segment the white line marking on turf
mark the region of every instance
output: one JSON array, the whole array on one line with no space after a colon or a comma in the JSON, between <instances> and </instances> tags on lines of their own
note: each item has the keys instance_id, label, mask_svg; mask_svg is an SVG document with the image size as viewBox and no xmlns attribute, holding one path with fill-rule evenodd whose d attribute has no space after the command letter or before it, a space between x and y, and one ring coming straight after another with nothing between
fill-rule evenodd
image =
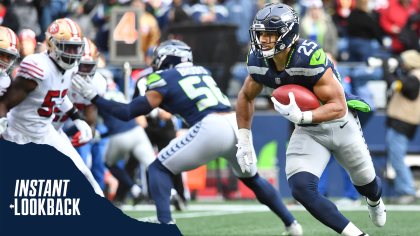
<instances>
[{"instance_id":1,"label":"white line marking on turf","mask_svg":"<svg viewBox=\"0 0 420 236\"><path fill-rule=\"evenodd\" d=\"M187 207L187 210L194 211L204 211L235 212L239 211L246 212L260 212L271 211L268 207L264 205L225 205L221 204L209 205L191 205ZM386 205L386 209L389 211L420 211L420 205ZM127 205L123 205L120 210L127 211L156 211L156 207L153 205L139 205L133 206ZM360 205L362 206L341 207L337 208L341 211L366 211L367 209L366 205ZM287 205L287 208L292 211L307 211L304 207L300 205Z\"/></svg>"},{"instance_id":2,"label":"white line marking on turf","mask_svg":"<svg viewBox=\"0 0 420 236\"><path fill-rule=\"evenodd\" d=\"M181 214L183 213L177 214L172 214L173 219L187 218L191 218L207 216L212 216L227 215L236 214L245 213L247 212L239 211L220 212L218 211L210 211L206 212L201 212L187 213ZM136 220L143 221L156 221L157 219L157 217L155 216L152 216L148 217L139 218Z\"/></svg>"}]
</instances>

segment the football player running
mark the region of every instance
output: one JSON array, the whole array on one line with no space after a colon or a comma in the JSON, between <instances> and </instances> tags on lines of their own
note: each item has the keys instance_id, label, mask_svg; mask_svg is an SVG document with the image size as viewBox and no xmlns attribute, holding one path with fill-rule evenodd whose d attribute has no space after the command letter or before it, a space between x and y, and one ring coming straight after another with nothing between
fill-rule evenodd
<instances>
[{"instance_id":1,"label":"football player running","mask_svg":"<svg viewBox=\"0 0 420 236\"><path fill-rule=\"evenodd\" d=\"M10 29L6 27L0 26L0 98L4 95L9 87L10 87L11 81L9 74L13 69L15 64L19 57L20 45L19 40L15 32ZM4 117L0 117L0 134L4 132L7 126L7 119Z\"/></svg>"},{"instance_id":2,"label":"football player running","mask_svg":"<svg viewBox=\"0 0 420 236\"><path fill-rule=\"evenodd\" d=\"M122 120L129 120L141 115L145 115L158 106L171 113L179 116L191 126L187 133L171 141L168 146L159 152L158 157L149 167L149 183L152 196L157 208L158 221L165 224L173 223L170 210L170 198L172 185L171 176L197 168L219 157L225 157L232 167L235 175L254 192L260 202L266 205L276 214L280 217L286 226L288 235L302 235L302 228L282 202L280 194L269 182L258 175L256 161L246 167L236 160L237 126L235 118L235 113L231 110L228 98L222 94L207 69L192 64L192 53L190 47L178 40L169 40L160 44L153 54L152 65L154 72L148 78L146 95L135 98L130 104L123 104L105 100L97 95L92 85L75 77L72 81L74 88L93 102L97 107ZM251 145L249 151L256 157Z\"/></svg>"},{"instance_id":3,"label":"football player running","mask_svg":"<svg viewBox=\"0 0 420 236\"><path fill-rule=\"evenodd\" d=\"M313 40L299 39L299 21L297 13L290 7L283 4L274 3L265 5L256 15L253 24L250 29L251 49L248 56L247 67L249 74L238 96L237 105L237 121L239 128L239 146L237 157L240 161L252 163L249 153L252 153L252 142L249 138L252 119L254 112L254 101L261 91L264 85L273 89L289 84L298 84L312 91L323 105L314 110L302 112L296 104L293 93L288 94L291 101L289 105L282 105L276 99L272 98L276 110L286 118L295 124L296 128L293 133L286 154L286 173L293 197L297 200L318 220L338 233L344 235L352 236L366 235L339 212L335 204L320 194L317 187L320 177L332 153L340 164L349 174L354 185L360 194L366 197L370 217L374 224L379 227L383 226L386 221L386 213L384 204L381 198L382 189L380 179L376 176L374 168L359 122L356 109L366 112L371 109L363 100L355 96L344 92L339 75L321 47Z\"/></svg>"},{"instance_id":4,"label":"football player running","mask_svg":"<svg viewBox=\"0 0 420 236\"><path fill-rule=\"evenodd\" d=\"M55 107L67 114L82 134L82 141L92 140L92 132L88 124L83 120L83 116L71 102L66 94L71 83L71 79L76 73L78 69L77 64L83 54L84 42L80 27L72 20L66 18L56 20L48 27L46 34L47 52L30 55L24 58L14 80L9 89L0 102L0 120L7 120L1 124L3 130L7 126L7 130L1 134L4 139L20 144L33 143L50 145L71 158L80 171L84 174L93 187L96 193L103 196L102 191L89 170L79 155L69 142L63 139L52 125Z\"/></svg>"}]
</instances>

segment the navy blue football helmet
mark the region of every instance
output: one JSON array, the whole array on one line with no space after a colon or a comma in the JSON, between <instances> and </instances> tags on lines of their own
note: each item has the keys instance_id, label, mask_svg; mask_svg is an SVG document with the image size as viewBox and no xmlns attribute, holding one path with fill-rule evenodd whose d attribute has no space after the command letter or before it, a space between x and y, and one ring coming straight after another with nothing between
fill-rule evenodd
<instances>
[{"instance_id":1,"label":"navy blue football helmet","mask_svg":"<svg viewBox=\"0 0 420 236\"><path fill-rule=\"evenodd\" d=\"M298 15L294 9L287 5L278 3L270 3L265 5L256 15L254 19L253 24L249 29L251 42L255 56L258 58L270 58L290 47L299 39L299 19ZM275 42L261 43L260 40L260 36L262 31L276 34L277 39L273 48L268 50L262 50L262 46L266 44L270 44Z\"/></svg>"},{"instance_id":2,"label":"navy blue football helmet","mask_svg":"<svg viewBox=\"0 0 420 236\"><path fill-rule=\"evenodd\" d=\"M192 62L192 54L191 49L188 45L181 41L177 40L168 40L161 43L153 52L151 60L151 65L154 71L162 70L166 69L170 69L181 63L188 62Z\"/></svg>"}]
</instances>

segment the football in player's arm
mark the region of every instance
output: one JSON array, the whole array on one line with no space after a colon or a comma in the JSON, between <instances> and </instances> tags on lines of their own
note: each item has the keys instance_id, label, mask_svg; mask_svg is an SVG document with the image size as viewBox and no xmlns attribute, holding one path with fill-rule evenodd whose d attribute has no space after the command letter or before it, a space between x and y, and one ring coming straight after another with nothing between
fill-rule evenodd
<instances>
[{"instance_id":1,"label":"football in player's arm","mask_svg":"<svg viewBox=\"0 0 420 236\"><path fill-rule=\"evenodd\" d=\"M249 137L254 109L254 101L264 86L274 89L287 84L295 84L305 87L315 94L322 105L314 110L302 112L296 103L293 93L289 93L290 102L287 106L280 103L272 96L275 109L283 116L295 124L298 128L294 130L286 154L286 173L293 196L318 220L338 233L344 235L355 236L366 235L341 214L333 203L319 193L317 187L319 179L332 153L349 174L354 185L360 194L366 197L370 217L375 225L379 227L384 226L386 219L385 207L381 199L381 180L376 176L371 158L362 134L356 110L360 110L366 112L370 110L369 105L356 96L344 92L339 75L321 47L315 41L304 39L299 39L299 21L297 13L290 7L285 4L267 4L258 12L250 29L251 47L247 61L247 67L249 74L238 96L237 105L237 120L239 131L239 146L237 155L238 159L251 163L247 148L251 147Z\"/></svg>"}]
</instances>

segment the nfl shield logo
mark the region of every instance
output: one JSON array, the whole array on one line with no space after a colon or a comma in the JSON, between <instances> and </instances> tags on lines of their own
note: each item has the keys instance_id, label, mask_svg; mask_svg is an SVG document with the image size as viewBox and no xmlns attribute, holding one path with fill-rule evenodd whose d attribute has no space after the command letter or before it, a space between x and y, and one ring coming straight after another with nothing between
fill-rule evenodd
<instances>
[{"instance_id":1,"label":"nfl shield logo","mask_svg":"<svg viewBox=\"0 0 420 236\"><path fill-rule=\"evenodd\" d=\"M280 78L275 78L276 85L277 84L281 84L281 82Z\"/></svg>"}]
</instances>

